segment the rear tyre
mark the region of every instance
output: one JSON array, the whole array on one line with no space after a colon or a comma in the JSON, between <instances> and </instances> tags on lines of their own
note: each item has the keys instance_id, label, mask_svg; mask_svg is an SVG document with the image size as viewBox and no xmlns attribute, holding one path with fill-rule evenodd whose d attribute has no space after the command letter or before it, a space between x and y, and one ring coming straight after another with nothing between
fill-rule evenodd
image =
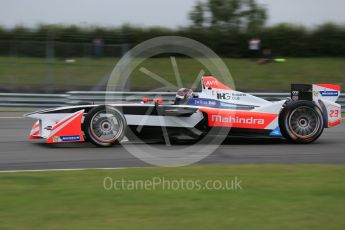
<instances>
[{"instance_id":1,"label":"rear tyre","mask_svg":"<svg viewBox=\"0 0 345 230\"><path fill-rule=\"evenodd\" d=\"M109 147L120 142L123 138L125 134L125 130L127 126L126 120L123 114L118 110L110 106L101 105L101 106L96 107L89 111L85 117L83 125L83 129L86 139L92 143L98 146L105 147Z\"/></svg>"},{"instance_id":2,"label":"rear tyre","mask_svg":"<svg viewBox=\"0 0 345 230\"><path fill-rule=\"evenodd\" d=\"M302 144L306 144L311 143L317 140L321 135L324 129L324 122L323 115L321 110L314 102L308 101L295 101L287 104L280 114L279 119L279 123L280 129L284 137L288 140L294 143Z\"/></svg>"}]
</instances>

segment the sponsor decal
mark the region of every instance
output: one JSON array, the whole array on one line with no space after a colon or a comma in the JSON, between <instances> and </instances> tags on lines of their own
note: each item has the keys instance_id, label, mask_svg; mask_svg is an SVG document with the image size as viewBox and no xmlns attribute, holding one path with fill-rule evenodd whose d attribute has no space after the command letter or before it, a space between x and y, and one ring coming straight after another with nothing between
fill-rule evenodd
<instances>
[{"instance_id":1,"label":"sponsor decal","mask_svg":"<svg viewBox=\"0 0 345 230\"><path fill-rule=\"evenodd\" d=\"M230 94L228 93L217 93L217 99L220 100L230 100L231 98Z\"/></svg>"},{"instance_id":2,"label":"sponsor decal","mask_svg":"<svg viewBox=\"0 0 345 230\"><path fill-rule=\"evenodd\" d=\"M208 125L211 127L232 127L237 128L258 129L264 129L276 119L278 115L274 114L255 112L228 110L209 108L203 108L199 110L208 114Z\"/></svg>"},{"instance_id":3,"label":"sponsor decal","mask_svg":"<svg viewBox=\"0 0 345 230\"><path fill-rule=\"evenodd\" d=\"M294 96L298 96L299 95L299 91L292 91L292 95Z\"/></svg>"},{"instance_id":4,"label":"sponsor decal","mask_svg":"<svg viewBox=\"0 0 345 230\"><path fill-rule=\"evenodd\" d=\"M54 136L53 138L53 142L59 142L59 136Z\"/></svg>"},{"instance_id":5,"label":"sponsor decal","mask_svg":"<svg viewBox=\"0 0 345 230\"><path fill-rule=\"evenodd\" d=\"M243 93L217 93L217 99L220 100L239 100L242 98L240 97L244 97L247 95Z\"/></svg>"},{"instance_id":6,"label":"sponsor decal","mask_svg":"<svg viewBox=\"0 0 345 230\"><path fill-rule=\"evenodd\" d=\"M211 107L215 107L215 108L220 106L220 103L218 101L211 99L195 98L191 98L193 99L188 100L188 105L202 106Z\"/></svg>"},{"instance_id":7,"label":"sponsor decal","mask_svg":"<svg viewBox=\"0 0 345 230\"><path fill-rule=\"evenodd\" d=\"M203 77L202 79L204 83L204 86L207 88L213 88L220 89L229 90L230 88L217 80L216 78L212 77Z\"/></svg>"},{"instance_id":8,"label":"sponsor decal","mask_svg":"<svg viewBox=\"0 0 345 230\"><path fill-rule=\"evenodd\" d=\"M232 96L239 97L244 97L248 95L244 93L243 93L232 93Z\"/></svg>"},{"instance_id":9,"label":"sponsor decal","mask_svg":"<svg viewBox=\"0 0 345 230\"><path fill-rule=\"evenodd\" d=\"M69 136L60 136L60 140L64 142L73 141L80 141L80 136L78 135L73 135Z\"/></svg>"},{"instance_id":10,"label":"sponsor decal","mask_svg":"<svg viewBox=\"0 0 345 230\"><path fill-rule=\"evenodd\" d=\"M218 85L218 81L216 80L205 80L205 86L208 88L212 88L217 86Z\"/></svg>"},{"instance_id":11,"label":"sponsor decal","mask_svg":"<svg viewBox=\"0 0 345 230\"><path fill-rule=\"evenodd\" d=\"M265 122L265 120L260 118L249 117L231 116L226 116L226 117L219 115L211 115L211 121L214 122L226 123L239 124L245 124L254 125L258 124L259 125L263 125Z\"/></svg>"},{"instance_id":12,"label":"sponsor decal","mask_svg":"<svg viewBox=\"0 0 345 230\"><path fill-rule=\"evenodd\" d=\"M235 108L238 106L235 104L231 104L223 102L218 101L213 99L193 98L189 100L188 101L188 105L201 106L209 107L214 108Z\"/></svg>"},{"instance_id":13,"label":"sponsor decal","mask_svg":"<svg viewBox=\"0 0 345 230\"><path fill-rule=\"evenodd\" d=\"M324 90L326 91L320 91L320 94L323 96L339 96L339 92L337 91L328 91Z\"/></svg>"}]
</instances>

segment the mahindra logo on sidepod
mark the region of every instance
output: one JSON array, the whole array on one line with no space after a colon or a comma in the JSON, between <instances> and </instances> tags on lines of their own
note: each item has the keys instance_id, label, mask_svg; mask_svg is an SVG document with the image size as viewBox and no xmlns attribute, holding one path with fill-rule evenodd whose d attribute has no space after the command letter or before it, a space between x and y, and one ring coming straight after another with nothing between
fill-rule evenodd
<instances>
[{"instance_id":1,"label":"mahindra logo on sidepod","mask_svg":"<svg viewBox=\"0 0 345 230\"><path fill-rule=\"evenodd\" d=\"M212 115L211 118L212 121L215 122L227 123L238 124L260 125L264 125L265 124L265 120L263 119L251 117L245 118L237 116L228 116L224 117L220 115Z\"/></svg>"}]
</instances>

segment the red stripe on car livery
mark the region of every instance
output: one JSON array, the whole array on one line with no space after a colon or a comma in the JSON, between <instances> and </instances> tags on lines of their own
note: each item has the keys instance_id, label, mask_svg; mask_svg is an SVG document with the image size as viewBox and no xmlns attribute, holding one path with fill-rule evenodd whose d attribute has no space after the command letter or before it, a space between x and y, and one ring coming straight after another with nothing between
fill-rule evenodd
<instances>
[{"instance_id":1,"label":"red stripe on car livery","mask_svg":"<svg viewBox=\"0 0 345 230\"><path fill-rule=\"evenodd\" d=\"M323 87L329 89L337 91L341 91L341 87L340 85L328 84L313 84L319 86L319 87Z\"/></svg>"},{"instance_id":2,"label":"red stripe on car livery","mask_svg":"<svg viewBox=\"0 0 345 230\"><path fill-rule=\"evenodd\" d=\"M30 133L29 138L30 139L38 139L40 138L39 134L40 136L39 129L39 121L37 121L33 126Z\"/></svg>"},{"instance_id":3,"label":"red stripe on car livery","mask_svg":"<svg viewBox=\"0 0 345 230\"><path fill-rule=\"evenodd\" d=\"M211 127L231 127L235 128L256 129L264 129L270 124L278 117L278 114L274 114L255 112L242 111L228 110L224 110L208 108L201 108L200 111L207 113L208 117L208 125Z\"/></svg>"},{"instance_id":4,"label":"red stripe on car livery","mask_svg":"<svg viewBox=\"0 0 345 230\"><path fill-rule=\"evenodd\" d=\"M333 122L328 122L328 127L333 127L338 125L341 124L341 119L338 120Z\"/></svg>"}]
</instances>

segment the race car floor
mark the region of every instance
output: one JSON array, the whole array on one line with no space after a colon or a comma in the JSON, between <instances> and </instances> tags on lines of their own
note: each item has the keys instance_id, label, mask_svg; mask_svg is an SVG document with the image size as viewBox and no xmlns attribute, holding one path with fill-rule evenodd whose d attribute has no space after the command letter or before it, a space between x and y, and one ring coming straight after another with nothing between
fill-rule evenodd
<instances>
[{"instance_id":1,"label":"race car floor","mask_svg":"<svg viewBox=\"0 0 345 230\"><path fill-rule=\"evenodd\" d=\"M109 148L98 148L88 143L66 144L57 144L51 145L45 144L43 140L30 141L26 139L34 120L20 118L22 113L0 113L0 171L25 170L66 169L107 168L140 167L149 165L131 155L124 147L120 146ZM315 143L308 145L297 145L289 144L281 140L259 140L231 139L222 145L211 155L198 163L213 163L230 164L247 163L251 164L276 163L301 163L305 164L316 163L345 164L345 123L335 128L325 130L321 138ZM162 144L155 144L155 147L163 149L166 148L181 148L183 152L184 146L173 146L169 147Z\"/></svg>"}]
</instances>

